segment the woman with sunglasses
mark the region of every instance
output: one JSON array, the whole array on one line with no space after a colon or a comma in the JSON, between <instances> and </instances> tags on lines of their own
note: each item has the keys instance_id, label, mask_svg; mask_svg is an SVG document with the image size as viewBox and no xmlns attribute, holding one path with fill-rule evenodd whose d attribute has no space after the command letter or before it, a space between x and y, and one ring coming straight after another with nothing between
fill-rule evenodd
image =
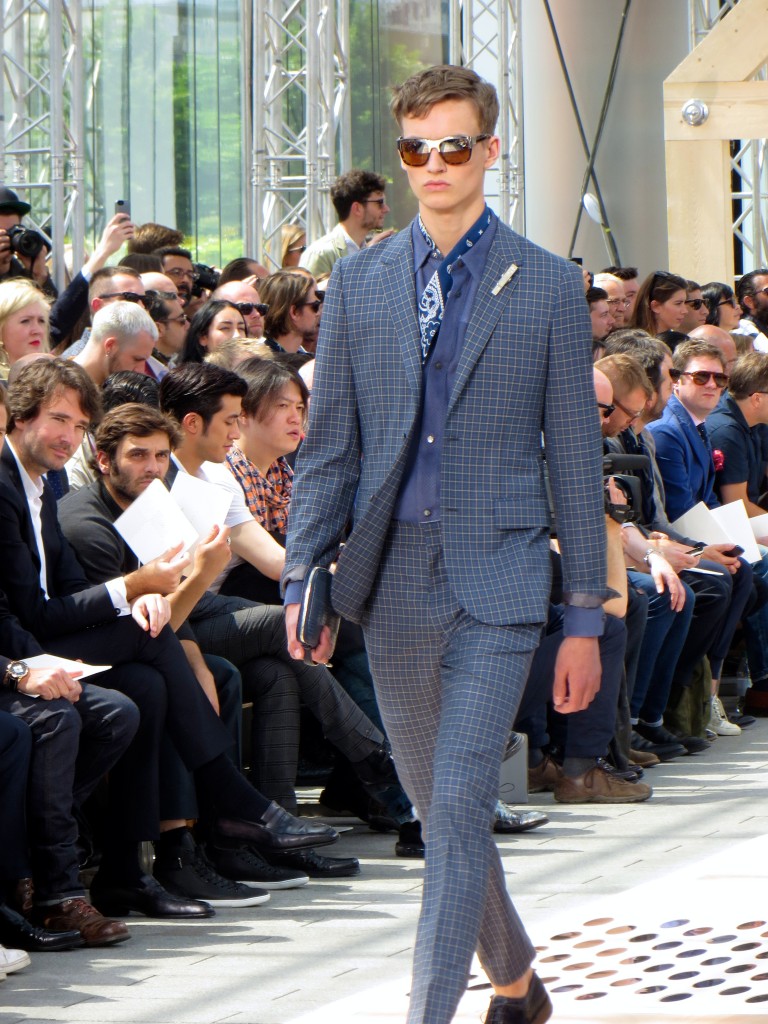
<instances>
[{"instance_id":1,"label":"woman with sunglasses","mask_svg":"<svg viewBox=\"0 0 768 1024\"><path fill-rule=\"evenodd\" d=\"M206 355L224 341L236 337L246 337L247 333L243 315L237 305L227 300L209 300L196 312L191 321L179 360L179 364L190 362L202 363Z\"/></svg>"},{"instance_id":2,"label":"woman with sunglasses","mask_svg":"<svg viewBox=\"0 0 768 1024\"><path fill-rule=\"evenodd\" d=\"M680 276L664 271L657 271L647 277L641 286L637 296L630 326L641 328L654 336L663 338L666 332L680 332L687 311L686 302L688 291L688 282Z\"/></svg>"},{"instance_id":3,"label":"woman with sunglasses","mask_svg":"<svg viewBox=\"0 0 768 1024\"><path fill-rule=\"evenodd\" d=\"M741 309L733 290L729 285L719 282L709 282L702 287L702 295L708 311L706 323L719 327L728 332L738 330L741 318Z\"/></svg>"},{"instance_id":4,"label":"woman with sunglasses","mask_svg":"<svg viewBox=\"0 0 768 1024\"><path fill-rule=\"evenodd\" d=\"M677 330L684 336L688 336L696 329L706 323L708 310L703 298L701 286L696 281L688 280L687 284L685 304L685 316Z\"/></svg>"},{"instance_id":5,"label":"woman with sunglasses","mask_svg":"<svg viewBox=\"0 0 768 1024\"><path fill-rule=\"evenodd\" d=\"M319 329L324 292L318 290L314 279L308 271L302 268L294 270L281 270L270 276L262 283L260 295L268 307L264 320L265 342L275 352L313 352L316 345Z\"/></svg>"},{"instance_id":6,"label":"woman with sunglasses","mask_svg":"<svg viewBox=\"0 0 768 1024\"><path fill-rule=\"evenodd\" d=\"M49 351L49 317L50 303L37 286L25 279L13 279L0 284L0 380L7 380L10 369L21 357L29 354Z\"/></svg>"}]
</instances>

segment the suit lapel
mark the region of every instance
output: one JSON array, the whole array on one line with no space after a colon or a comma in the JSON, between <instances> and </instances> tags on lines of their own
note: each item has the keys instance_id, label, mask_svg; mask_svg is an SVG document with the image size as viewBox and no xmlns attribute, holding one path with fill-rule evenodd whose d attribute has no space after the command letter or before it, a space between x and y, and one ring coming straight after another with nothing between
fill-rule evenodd
<instances>
[{"instance_id":1,"label":"suit lapel","mask_svg":"<svg viewBox=\"0 0 768 1024\"><path fill-rule=\"evenodd\" d=\"M381 260L381 286L387 301L388 310L393 321L409 383L417 393L421 394L422 378L421 353L415 290L415 277L413 269L414 256L410 228L398 233L389 244Z\"/></svg>"},{"instance_id":2,"label":"suit lapel","mask_svg":"<svg viewBox=\"0 0 768 1024\"><path fill-rule=\"evenodd\" d=\"M512 233L499 222L497 231L474 302L471 318L469 322L448 408L449 413L467 382L472 371L518 284L521 262L520 250ZM493 294L494 290L505 274L509 275L506 283ZM519 269L512 270L513 265Z\"/></svg>"}]
</instances>

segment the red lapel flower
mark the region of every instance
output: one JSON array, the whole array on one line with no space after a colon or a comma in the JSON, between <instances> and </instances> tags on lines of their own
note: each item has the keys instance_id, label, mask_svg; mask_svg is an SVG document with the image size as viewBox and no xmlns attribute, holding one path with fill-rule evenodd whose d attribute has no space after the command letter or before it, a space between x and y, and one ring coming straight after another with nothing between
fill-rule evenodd
<instances>
[{"instance_id":1,"label":"red lapel flower","mask_svg":"<svg viewBox=\"0 0 768 1024\"><path fill-rule=\"evenodd\" d=\"M724 468L725 460L724 455L722 451L718 449L713 449L713 457L714 467L716 471L720 471Z\"/></svg>"}]
</instances>

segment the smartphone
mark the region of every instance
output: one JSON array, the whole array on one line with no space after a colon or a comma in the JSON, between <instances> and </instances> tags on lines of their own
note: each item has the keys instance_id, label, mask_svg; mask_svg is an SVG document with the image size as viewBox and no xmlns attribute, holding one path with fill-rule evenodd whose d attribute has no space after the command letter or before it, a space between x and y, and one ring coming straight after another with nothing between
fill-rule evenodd
<instances>
[{"instance_id":1,"label":"smartphone","mask_svg":"<svg viewBox=\"0 0 768 1024\"><path fill-rule=\"evenodd\" d=\"M726 551L722 552L726 557L738 557L744 553L744 549L738 545L734 545L732 548Z\"/></svg>"},{"instance_id":2,"label":"smartphone","mask_svg":"<svg viewBox=\"0 0 768 1024\"><path fill-rule=\"evenodd\" d=\"M123 213L128 215L130 217L131 212L130 209L130 203L126 200L120 199L115 202L114 212L117 214Z\"/></svg>"},{"instance_id":3,"label":"smartphone","mask_svg":"<svg viewBox=\"0 0 768 1024\"><path fill-rule=\"evenodd\" d=\"M687 549L687 553L692 554L700 554L704 549L707 545L703 542L701 542Z\"/></svg>"}]
</instances>

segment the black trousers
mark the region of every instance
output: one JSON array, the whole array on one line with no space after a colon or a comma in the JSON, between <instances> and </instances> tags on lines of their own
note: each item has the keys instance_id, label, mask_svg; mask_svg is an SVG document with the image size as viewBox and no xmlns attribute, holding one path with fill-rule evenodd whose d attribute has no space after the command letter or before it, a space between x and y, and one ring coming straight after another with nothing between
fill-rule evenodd
<instances>
[{"instance_id":1,"label":"black trousers","mask_svg":"<svg viewBox=\"0 0 768 1024\"><path fill-rule=\"evenodd\" d=\"M93 678L100 686L122 692L139 707L140 724L132 742L110 773L110 823L116 834L126 841L139 841L156 838L159 834L159 760L162 736L166 729L187 769L192 771L231 749L232 739L200 687L172 630L168 626L154 639L129 617L122 617L111 623L45 641L46 649L53 653L95 664L112 664L112 669Z\"/></svg>"}]
</instances>

